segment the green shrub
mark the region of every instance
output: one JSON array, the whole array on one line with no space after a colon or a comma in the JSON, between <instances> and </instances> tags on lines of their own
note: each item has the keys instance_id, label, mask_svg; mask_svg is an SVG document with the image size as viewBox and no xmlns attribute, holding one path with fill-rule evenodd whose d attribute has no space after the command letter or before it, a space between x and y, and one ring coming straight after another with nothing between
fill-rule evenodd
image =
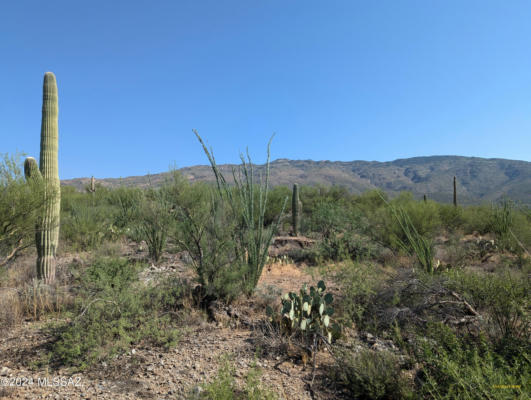
<instances>
[{"instance_id":1,"label":"green shrub","mask_svg":"<svg viewBox=\"0 0 531 400\"><path fill-rule=\"evenodd\" d=\"M447 231L452 232L462 228L465 222L464 214L466 209L462 207L455 207L454 205L444 204L438 204L439 211L439 215L443 226Z\"/></svg>"},{"instance_id":2,"label":"green shrub","mask_svg":"<svg viewBox=\"0 0 531 400\"><path fill-rule=\"evenodd\" d=\"M405 239L398 238L398 243L401 248L408 253L415 255L419 263L427 273L432 273L434 269L433 262L433 242L428 238L419 232L406 211L398 206L390 204L390 209L402 231L403 235Z\"/></svg>"},{"instance_id":3,"label":"green shrub","mask_svg":"<svg viewBox=\"0 0 531 400\"><path fill-rule=\"evenodd\" d=\"M222 360L222 364L213 380L211 382L201 385L188 396L188 400L274 400L279 398L271 389L263 388L259 381L260 371L256 366L251 367L246 376L244 387L240 389L235 379L236 371L229 357L225 356Z\"/></svg>"},{"instance_id":4,"label":"green shrub","mask_svg":"<svg viewBox=\"0 0 531 400\"><path fill-rule=\"evenodd\" d=\"M483 235L489 232L490 225L491 221L491 208L486 205L480 205L476 206L458 207L462 210L463 226L463 230L465 234L471 234L475 232ZM448 206L454 209L456 208L452 206Z\"/></svg>"},{"instance_id":5,"label":"green shrub","mask_svg":"<svg viewBox=\"0 0 531 400\"><path fill-rule=\"evenodd\" d=\"M231 225L231 231L228 236L232 240L225 240L226 251L231 259L233 254L236 258L233 264L236 270L233 276L241 276L240 286L245 294L250 296L256 287L267 259L269 247L273 237L278 228L282 213L277 218L276 222L269 227L265 227L265 217L267 209L269 189L269 175L270 141L267 148L267 158L264 174L257 179L252 162L247 152L247 160L242 153L240 156L242 163L238 171L234 170L232 175L235 186L230 186L217 165L213 156L197 133L195 133L209 160L216 179L216 194L212 200L211 210L215 212L214 217L220 213L225 216L224 221L233 221ZM282 208L282 212L285 207L286 199Z\"/></svg>"},{"instance_id":6,"label":"green shrub","mask_svg":"<svg viewBox=\"0 0 531 400\"><path fill-rule=\"evenodd\" d=\"M511 365L501 356L495 353L481 337L475 340L460 339L449 327L442 324L435 324L430 327L427 340L421 341L418 357L422 362L422 369L419 375L420 382L419 389L421 395L431 398L444 399L526 399L530 376L530 370L529 355L521 355L518 360Z\"/></svg>"},{"instance_id":7,"label":"green shrub","mask_svg":"<svg viewBox=\"0 0 531 400\"><path fill-rule=\"evenodd\" d=\"M336 348L335 351L335 357L339 364L330 370L330 376L335 382L345 388L354 399L404 399L413 397L408 382L401 376L401 371L397 357L393 354L387 351L376 351L365 349L356 353L350 350Z\"/></svg>"},{"instance_id":8,"label":"green shrub","mask_svg":"<svg viewBox=\"0 0 531 400\"><path fill-rule=\"evenodd\" d=\"M360 206L367 210L366 215L367 220L366 227L366 233L374 240L392 249L397 250L403 249L403 244L410 246L410 238L407 232L412 231L411 227L413 227L417 234L430 242L441 229L441 222L437 203L430 201L426 202L414 200L411 193L404 192L391 201L387 201L385 196L381 197L379 202L380 206L371 208L363 204ZM379 191L375 195L382 195ZM404 231L404 227L409 228Z\"/></svg>"},{"instance_id":9,"label":"green shrub","mask_svg":"<svg viewBox=\"0 0 531 400\"><path fill-rule=\"evenodd\" d=\"M111 223L113 218L108 206L89 206L76 204L71 206L69 211L63 211L63 215L61 219L62 223L60 232L61 238L72 250L84 251L94 249L100 246L104 241L115 241L120 237L121 231Z\"/></svg>"},{"instance_id":10,"label":"green shrub","mask_svg":"<svg viewBox=\"0 0 531 400\"><path fill-rule=\"evenodd\" d=\"M138 273L143 264L132 264L124 259L99 259L77 277L80 288L76 298L76 304L69 322L59 324L51 327L51 331L57 338L48 356L51 362L83 369L97 362L126 351L133 345L142 341L147 341L159 346L169 346L175 343L179 336L179 332L175 327L170 314L166 313L168 306L167 296L153 295L154 288L145 288L138 282ZM181 292L177 291L172 294L177 300Z\"/></svg>"},{"instance_id":11,"label":"green shrub","mask_svg":"<svg viewBox=\"0 0 531 400\"><path fill-rule=\"evenodd\" d=\"M145 199L143 191L139 188L119 187L109 192L108 199L109 205L110 205L116 208L115 218L113 222L118 228L127 230L131 233L131 228L136 224L138 211L141 207Z\"/></svg>"},{"instance_id":12,"label":"green shrub","mask_svg":"<svg viewBox=\"0 0 531 400\"><path fill-rule=\"evenodd\" d=\"M202 300L222 299L227 302L232 301L245 291L247 268L241 263L241 259L236 252L237 248L234 236L238 222L232 218L232 214L227 204L221 202L211 186L204 184L187 185L183 183L179 174L175 174L173 182L168 182L163 189L172 205L175 227L171 230L170 235L178 250L187 252L191 259L192 265L197 273L199 282L202 288Z\"/></svg>"},{"instance_id":13,"label":"green shrub","mask_svg":"<svg viewBox=\"0 0 531 400\"><path fill-rule=\"evenodd\" d=\"M171 204L166 197L163 190L151 190L146 193L145 199L137 209L136 217L135 215L137 236L146 242L148 249L149 257L155 262L159 261L166 244L168 234L172 228L173 220L172 215Z\"/></svg>"},{"instance_id":14,"label":"green shrub","mask_svg":"<svg viewBox=\"0 0 531 400\"><path fill-rule=\"evenodd\" d=\"M340 269L333 277L340 287L340 291L341 295L338 300L339 314L342 322L347 323L354 322L359 329L364 328L371 321L371 316L366 314L375 294L382 283L383 279L383 274L376 266L364 263L354 262L347 262L342 265Z\"/></svg>"},{"instance_id":15,"label":"green shrub","mask_svg":"<svg viewBox=\"0 0 531 400\"><path fill-rule=\"evenodd\" d=\"M25 182L20 165L22 155L9 156L0 154L0 269L27 247L34 245L37 219L44 206L44 198L43 193L44 187L40 187L36 183L31 187Z\"/></svg>"},{"instance_id":16,"label":"green shrub","mask_svg":"<svg viewBox=\"0 0 531 400\"><path fill-rule=\"evenodd\" d=\"M463 271L453 271L449 273L450 279L448 283L450 288L460 293L478 310L486 317L485 321L488 334L493 342L505 349L500 351L514 353L514 345L520 343L525 347L531 325L531 315L529 309L530 302L529 295L530 279L528 275L506 270L489 275ZM515 356L515 354L506 354L506 356Z\"/></svg>"},{"instance_id":17,"label":"green shrub","mask_svg":"<svg viewBox=\"0 0 531 400\"><path fill-rule=\"evenodd\" d=\"M61 204L61 223L60 234L61 238L60 242L67 246L72 250L77 251L81 251L92 250L99 247L105 242L114 242L120 238L123 234L123 230L115 224L116 215L118 208L109 203L110 189L102 188L94 193L77 192L73 187L65 187L62 189Z\"/></svg>"}]
</instances>

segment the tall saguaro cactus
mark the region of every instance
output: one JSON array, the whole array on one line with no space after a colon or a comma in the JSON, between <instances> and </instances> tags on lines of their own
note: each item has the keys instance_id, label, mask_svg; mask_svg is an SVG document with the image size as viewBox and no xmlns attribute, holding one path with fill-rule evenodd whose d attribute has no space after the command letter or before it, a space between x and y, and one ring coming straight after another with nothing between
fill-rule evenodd
<instances>
[{"instance_id":1,"label":"tall saguaro cactus","mask_svg":"<svg viewBox=\"0 0 531 400\"><path fill-rule=\"evenodd\" d=\"M293 185L292 202L292 225L293 235L296 236L298 235L299 224L300 220L300 204L298 186L299 185L295 184Z\"/></svg>"},{"instance_id":2,"label":"tall saguaro cactus","mask_svg":"<svg viewBox=\"0 0 531 400\"><path fill-rule=\"evenodd\" d=\"M36 160L30 157L25 160L25 173L27 181L43 181L44 185L45 207L37 227L36 244L38 256L37 261L37 278L51 284L55 279L56 259L55 259L59 236L60 200L60 184L58 170L58 93L55 75L47 71L44 76L40 152L40 168L36 169Z\"/></svg>"},{"instance_id":3,"label":"tall saguaro cactus","mask_svg":"<svg viewBox=\"0 0 531 400\"><path fill-rule=\"evenodd\" d=\"M456 208L457 206L457 195L456 180L456 176L454 176L453 179L453 203Z\"/></svg>"}]
</instances>

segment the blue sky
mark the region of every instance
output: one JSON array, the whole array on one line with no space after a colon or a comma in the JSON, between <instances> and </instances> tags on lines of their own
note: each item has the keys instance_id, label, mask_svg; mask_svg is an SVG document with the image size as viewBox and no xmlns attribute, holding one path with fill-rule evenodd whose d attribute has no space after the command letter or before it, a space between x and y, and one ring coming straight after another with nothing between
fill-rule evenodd
<instances>
[{"instance_id":1,"label":"blue sky","mask_svg":"<svg viewBox=\"0 0 531 400\"><path fill-rule=\"evenodd\" d=\"M3 81L0 99L0 153L22 151L38 157L43 73L52 70L57 76L59 92L60 175L62 179L85 176L114 177L163 172L173 163L180 167L208 163L191 129L196 129L213 149L218 162L239 162L239 153L248 146L255 162L264 162L267 141L273 133L272 158L328 160L372 160L385 161L415 156L446 154L531 160L531 1L418 0L358 1L223 0L123 1L35 1L19 0L0 4L0 70Z\"/></svg>"}]
</instances>

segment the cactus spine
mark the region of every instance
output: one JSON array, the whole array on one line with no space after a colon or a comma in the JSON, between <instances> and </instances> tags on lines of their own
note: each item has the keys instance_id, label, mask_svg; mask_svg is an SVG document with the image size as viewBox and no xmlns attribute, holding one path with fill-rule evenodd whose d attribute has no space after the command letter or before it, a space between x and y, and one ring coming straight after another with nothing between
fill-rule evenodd
<instances>
[{"instance_id":1,"label":"cactus spine","mask_svg":"<svg viewBox=\"0 0 531 400\"><path fill-rule=\"evenodd\" d=\"M301 203L299 199L298 185L294 183L293 187L292 200L292 226L293 234L294 236L298 236L298 232L300 221L300 215Z\"/></svg>"},{"instance_id":2,"label":"cactus spine","mask_svg":"<svg viewBox=\"0 0 531 400\"><path fill-rule=\"evenodd\" d=\"M45 206L43 214L38 224L36 236L37 257L37 276L39 280L43 280L46 284L52 283L55 279L56 262L55 257L58 244L59 234L60 202L60 184L58 170L58 95L55 75L47 71L44 76L40 152L40 168L37 169L36 160L30 157L25 160L25 173L27 181L44 181Z\"/></svg>"},{"instance_id":3,"label":"cactus spine","mask_svg":"<svg viewBox=\"0 0 531 400\"><path fill-rule=\"evenodd\" d=\"M453 203L456 208L457 206L457 197L456 180L456 176L454 176L453 179Z\"/></svg>"}]
</instances>

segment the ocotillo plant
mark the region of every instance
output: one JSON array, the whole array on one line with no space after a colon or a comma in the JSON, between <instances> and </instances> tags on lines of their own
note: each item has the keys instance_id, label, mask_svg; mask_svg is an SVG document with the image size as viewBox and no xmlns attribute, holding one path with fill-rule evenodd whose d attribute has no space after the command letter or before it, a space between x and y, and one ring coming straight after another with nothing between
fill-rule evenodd
<instances>
[{"instance_id":1,"label":"ocotillo plant","mask_svg":"<svg viewBox=\"0 0 531 400\"><path fill-rule=\"evenodd\" d=\"M56 262L55 257L58 244L59 234L60 202L60 184L58 170L58 95L55 75L50 72L46 72L44 77L40 151L40 171L37 167L35 159L30 157L25 160L25 177L30 182L43 181L45 186L44 194L45 198L45 210L38 224L36 236L37 257L37 278L51 284L55 279Z\"/></svg>"},{"instance_id":2,"label":"ocotillo plant","mask_svg":"<svg viewBox=\"0 0 531 400\"><path fill-rule=\"evenodd\" d=\"M299 185L295 184L293 185L292 202L292 225L293 235L296 236L298 235L299 226L300 222L300 204L298 186Z\"/></svg>"},{"instance_id":3,"label":"ocotillo plant","mask_svg":"<svg viewBox=\"0 0 531 400\"><path fill-rule=\"evenodd\" d=\"M457 206L457 198L456 181L456 176L454 176L453 179L453 203L456 208Z\"/></svg>"}]
</instances>

